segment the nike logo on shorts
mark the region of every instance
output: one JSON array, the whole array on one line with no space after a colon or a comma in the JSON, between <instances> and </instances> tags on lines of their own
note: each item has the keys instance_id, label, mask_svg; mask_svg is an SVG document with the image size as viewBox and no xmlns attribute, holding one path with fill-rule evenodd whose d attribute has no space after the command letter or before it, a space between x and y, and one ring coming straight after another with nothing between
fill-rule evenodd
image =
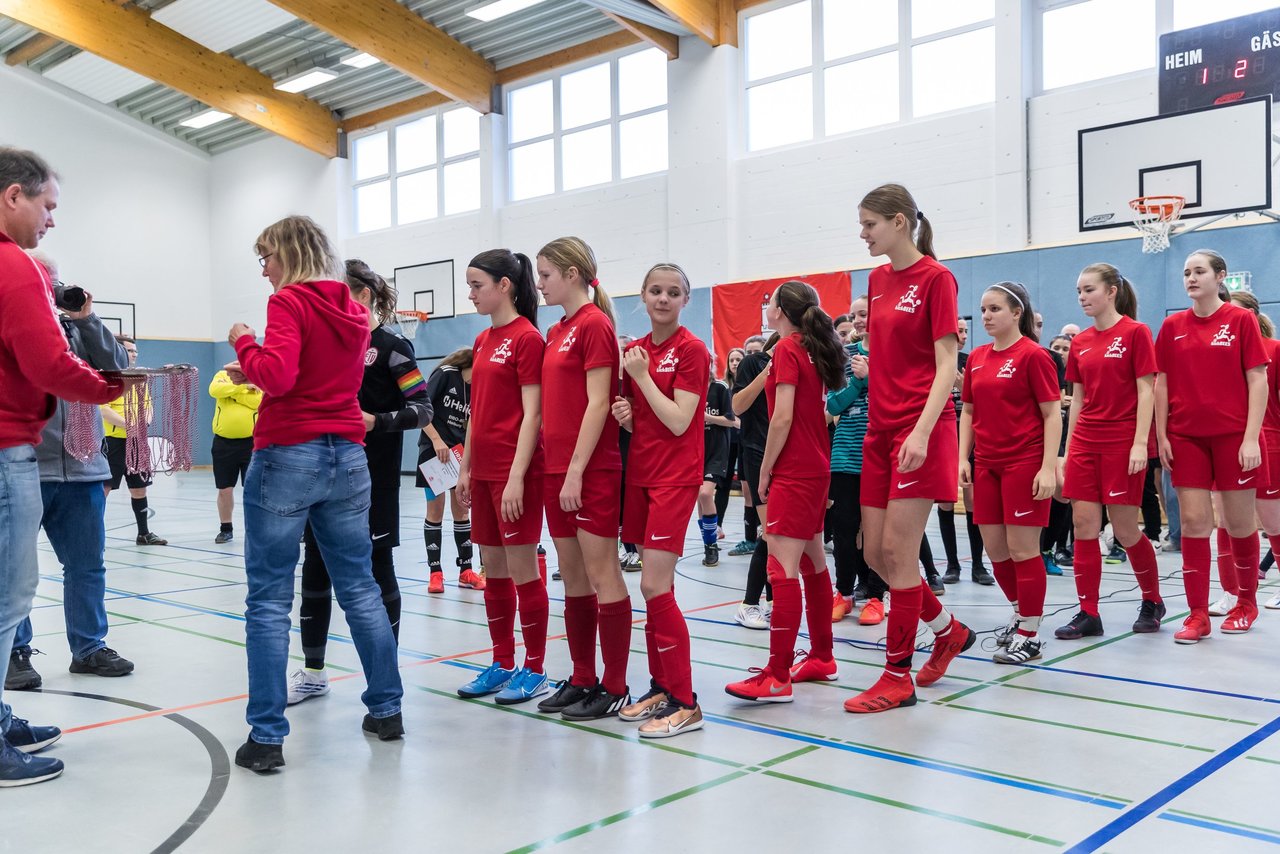
<instances>
[{"instance_id":1,"label":"nike logo on shorts","mask_svg":"<svg viewBox=\"0 0 1280 854\"><path fill-rule=\"evenodd\" d=\"M898 489L904 489L914 485L919 482L918 480L905 483L900 482L896 485Z\"/></svg>"},{"instance_id":2,"label":"nike logo on shorts","mask_svg":"<svg viewBox=\"0 0 1280 854\"><path fill-rule=\"evenodd\" d=\"M776 524L777 524L777 520L773 521L771 521L766 523L766 527L771 527Z\"/></svg>"},{"instance_id":3,"label":"nike logo on shorts","mask_svg":"<svg viewBox=\"0 0 1280 854\"><path fill-rule=\"evenodd\" d=\"M672 535L668 535L662 536L654 535L650 537L650 539L656 541L670 539Z\"/></svg>"},{"instance_id":4,"label":"nike logo on shorts","mask_svg":"<svg viewBox=\"0 0 1280 854\"><path fill-rule=\"evenodd\" d=\"M575 519L579 521L593 521L589 518L583 517L579 515L575 515Z\"/></svg>"},{"instance_id":5,"label":"nike logo on shorts","mask_svg":"<svg viewBox=\"0 0 1280 854\"><path fill-rule=\"evenodd\" d=\"M673 645L668 647L658 647L658 653L664 653L675 649L677 645Z\"/></svg>"},{"instance_id":6,"label":"nike logo on shorts","mask_svg":"<svg viewBox=\"0 0 1280 854\"><path fill-rule=\"evenodd\" d=\"M1273 490L1269 489L1265 491L1268 496L1273 495L1280 494L1280 489Z\"/></svg>"},{"instance_id":7,"label":"nike logo on shorts","mask_svg":"<svg viewBox=\"0 0 1280 854\"><path fill-rule=\"evenodd\" d=\"M508 533L504 534L504 538L510 538L515 536L520 532L510 532L512 533Z\"/></svg>"},{"instance_id":8,"label":"nike logo on shorts","mask_svg":"<svg viewBox=\"0 0 1280 854\"><path fill-rule=\"evenodd\" d=\"M1251 476L1248 478L1242 479L1238 479L1238 485L1244 485L1253 480L1255 476Z\"/></svg>"},{"instance_id":9,"label":"nike logo on shorts","mask_svg":"<svg viewBox=\"0 0 1280 854\"><path fill-rule=\"evenodd\" d=\"M1030 514L1034 511L1025 511L1019 512L1015 511L1014 515L1017 519Z\"/></svg>"},{"instance_id":10,"label":"nike logo on shorts","mask_svg":"<svg viewBox=\"0 0 1280 854\"><path fill-rule=\"evenodd\" d=\"M1123 495L1126 493L1126 489L1118 492L1108 492L1109 497L1115 497Z\"/></svg>"}]
</instances>

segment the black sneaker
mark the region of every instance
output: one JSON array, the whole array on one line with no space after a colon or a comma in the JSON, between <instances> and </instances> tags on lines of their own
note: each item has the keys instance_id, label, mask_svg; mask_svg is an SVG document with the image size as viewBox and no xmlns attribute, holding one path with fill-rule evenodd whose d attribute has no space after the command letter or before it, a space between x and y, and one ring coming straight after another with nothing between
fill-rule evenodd
<instances>
[{"instance_id":1,"label":"black sneaker","mask_svg":"<svg viewBox=\"0 0 1280 854\"><path fill-rule=\"evenodd\" d=\"M21 647L12 650L4 685L4 690L34 690L40 688L42 684L42 678L30 663L31 656L41 652L28 647Z\"/></svg>"},{"instance_id":2,"label":"black sneaker","mask_svg":"<svg viewBox=\"0 0 1280 854\"><path fill-rule=\"evenodd\" d=\"M1072 567L1074 560L1073 549L1069 547L1056 550L1053 557L1055 563L1061 567Z\"/></svg>"},{"instance_id":3,"label":"black sneaker","mask_svg":"<svg viewBox=\"0 0 1280 854\"><path fill-rule=\"evenodd\" d=\"M853 598L855 602L860 601L865 601L870 598L868 589L865 584L859 584L855 586L853 593Z\"/></svg>"},{"instance_id":4,"label":"black sneaker","mask_svg":"<svg viewBox=\"0 0 1280 854\"><path fill-rule=\"evenodd\" d=\"M233 541L233 531L220 531L216 536L214 540L215 544L224 544Z\"/></svg>"},{"instance_id":5,"label":"black sneaker","mask_svg":"<svg viewBox=\"0 0 1280 854\"><path fill-rule=\"evenodd\" d=\"M718 565L719 561L719 548L718 544L709 544L704 546L704 557L702 564L707 567L714 567Z\"/></svg>"},{"instance_id":6,"label":"black sneaker","mask_svg":"<svg viewBox=\"0 0 1280 854\"><path fill-rule=\"evenodd\" d=\"M961 572L961 567L957 564L951 564L947 569L942 578L944 584L954 584L960 582Z\"/></svg>"},{"instance_id":7,"label":"black sneaker","mask_svg":"<svg viewBox=\"0 0 1280 854\"><path fill-rule=\"evenodd\" d=\"M619 711L632 703L628 689L617 695L611 694L598 683L588 694L576 703L564 709L561 713L563 719L573 721L587 721L615 717Z\"/></svg>"},{"instance_id":8,"label":"black sneaker","mask_svg":"<svg viewBox=\"0 0 1280 854\"><path fill-rule=\"evenodd\" d=\"M163 546L168 545L168 541L162 538L153 532L149 532L145 534L139 534L136 538L136 545L141 546Z\"/></svg>"},{"instance_id":9,"label":"black sneaker","mask_svg":"<svg viewBox=\"0 0 1280 854\"><path fill-rule=\"evenodd\" d=\"M134 663L123 658L111 648L103 647L91 653L86 659L79 659L73 658L69 667L71 673L96 675L103 677L118 677L130 674L134 669Z\"/></svg>"},{"instance_id":10,"label":"black sneaker","mask_svg":"<svg viewBox=\"0 0 1280 854\"><path fill-rule=\"evenodd\" d=\"M998 664L1019 665L1042 658L1043 643L1038 638L1032 639L1022 635L1014 635L1007 648L999 650L993 655L993 661Z\"/></svg>"},{"instance_id":11,"label":"black sneaker","mask_svg":"<svg viewBox=\"0 0 1280 854\"><path fill-rule=\"evenodd\" d=\"M590 694L594 687L589 687L574 685L567 679L559 683L555 692L549 697L540 702L537 706L538 711L548 713L558 713L584 699Z\"/></svg>"},{"instance_id":12,"label":"black sneaker","mask_svg":"<svg viewBox=\"0 0 1280 854\"><path fill-rule=\"evenodd\" d=\"M285 765L282 752L282 745L274 744L261 744L249 738L237 751L235 757L236 765L258 773L267 773Z\"/></svg>"},{"instance_id":13,"label":"black sneaker","mask_svg":"<svg viewBox=\"0 0 1280 854\"><path fill-rule=\"evenodd\" d=\"M980 585L986 586L990 586L995 583L995 579L988 569L984 564L978 564L972 570L971 575L972 581Z\"/></svg>"},{"instance_id":14,"label":"black sneaker","mask_svg":"<svg viewBox=\"0 0 1280 854\"><path fill-rule=\"evenodd\" d=\"M1100 636L1104 634L1103 624L1099 616L1092 615L1080 610L1068 624L1055 630L1055 637L1059 639L1079 639L1083 637Z\"/></svg>"},{"instance_id":15,"label":"black sneaker","mask_svg":"<svg viewBox=\"0 0 1280 854\"><path fill-rule=\"evenodd\" d=\"M945 593L945 587L941 578L936 572L926 574L926 581L931 591L937 596L943 596Z\"/></svg>"},{"instance_id":16,"label":"black sneaker","mask_svg":"<svg viewBox=\"0 0 1280 854\"><path fill-rule=\"evenodd\" d=\"M1104 558L1104 563L1109 564L1121 564L1127 562L1127 555L1117 541L1112 546L1109 552Z\"/></svg>"},{"instance_id":17,"label":"black sneaker","mask_svg":"<svg viewBox=\"0 0 1280 854\"><path fill-rule=\"evenodd\" d=\"M375 736L381 741L390 741L400 739L405 733L401 712L386 717L376 718L367 713L362 722L362 728L364 732Z\"/></svg>"},{"instance_id":18,"label":"black sneaker","mask_svg":"<svg viewBox=\"0 0 1280 854\"><path fill-rule=\"evenodd\" d=\"M1144 599L1140 606L1139 615L1132 627L1133 633L1153 633L1159 631L1161 627L1161 620L1166 616L1166 607L1163 602L1155 602Z\"/></svg>"}]
</instances>

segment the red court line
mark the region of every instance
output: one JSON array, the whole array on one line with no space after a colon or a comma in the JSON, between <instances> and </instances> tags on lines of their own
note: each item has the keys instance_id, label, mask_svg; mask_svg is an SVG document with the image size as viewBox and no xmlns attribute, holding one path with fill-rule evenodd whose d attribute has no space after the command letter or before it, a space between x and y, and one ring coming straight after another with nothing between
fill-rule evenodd
<instances>
[{"instance_id":1,"label":"red court line","mask_svg":"<svg viewBox=\"0 0 1280 854\"><path fill-rule=\"evenodd\" d=\"M130 722L168 715L227 703L248 698L247 692L236 695L153 711L65 729L63 734L70 734ZM450 661L491 652L493 648L489 647L446 655L400 665L399 669L403 670L408 668ZM737 604L736 599L729 602L713 604L687 610L681 613L686 615ZM364 676L360 671L330 678L330 683ZM547 637L547 642L567 638L567 632ZM643 622L647 618L643 616L632 621L632 625ZM523 641L515 643L517 647L523 646Z\"/></svg>"}]
</instances>

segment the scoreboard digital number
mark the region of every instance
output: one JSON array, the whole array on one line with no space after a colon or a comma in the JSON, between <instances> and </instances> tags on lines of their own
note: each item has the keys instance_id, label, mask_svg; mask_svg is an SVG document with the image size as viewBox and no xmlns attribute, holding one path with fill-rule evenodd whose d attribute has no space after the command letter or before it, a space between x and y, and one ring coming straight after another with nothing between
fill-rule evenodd
<instances>
[{"instance_id":1,"label":"scoreboard digital number","mask_svg":"<svg viewBox=\"0 0 1280 854\"><path fill-rule=\"evenodd\" d=\"M1159 41L1159 112L1163 115L1265 95L1280 102L1280 8L1161 35Z\"/></svg>"}]
</instances>

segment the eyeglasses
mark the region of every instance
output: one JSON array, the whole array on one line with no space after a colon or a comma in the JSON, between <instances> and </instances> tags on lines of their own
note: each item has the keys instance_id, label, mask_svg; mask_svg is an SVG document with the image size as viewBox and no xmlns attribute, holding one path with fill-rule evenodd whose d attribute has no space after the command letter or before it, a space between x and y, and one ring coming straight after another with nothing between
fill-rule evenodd
<instances>
[{"instance_id":1,"label":"eyeglasses","mask_svg":"<svg viewBox=\"0 0 1280 854\"><path fill-rule=\"evenodd\" d=\"M258 260L261 268L265 269L267 264L267 260L275 254L273 253L269 253L259 257Z\"/></svg>"}]
</instances>

